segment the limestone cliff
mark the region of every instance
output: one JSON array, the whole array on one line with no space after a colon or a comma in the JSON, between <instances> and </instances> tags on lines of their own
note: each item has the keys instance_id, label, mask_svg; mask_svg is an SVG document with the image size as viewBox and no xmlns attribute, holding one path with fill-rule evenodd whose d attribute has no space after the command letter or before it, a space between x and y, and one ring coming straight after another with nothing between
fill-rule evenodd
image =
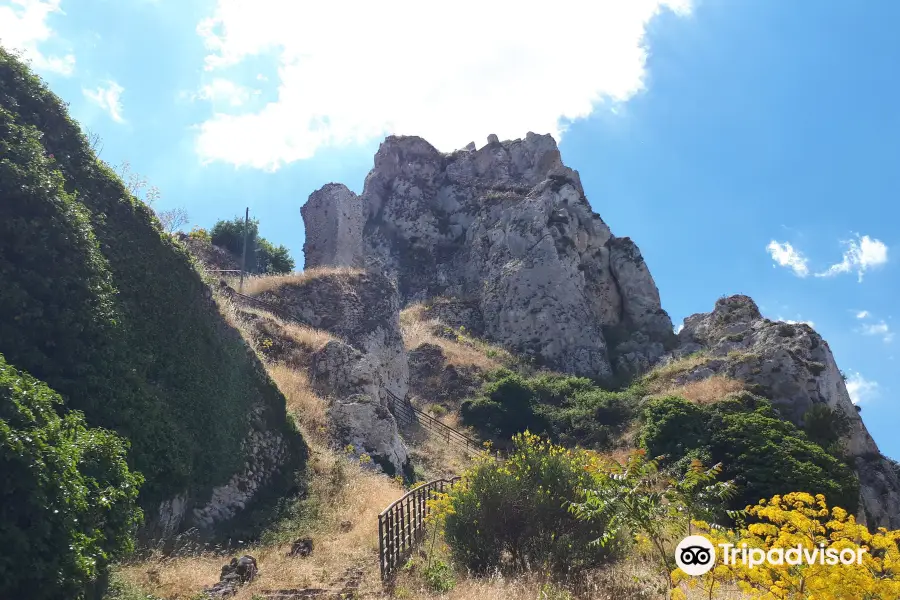
<instances>
[{"instance_id":1,"label":"limestone cliff","mask_svg":"<svg viewBox=\"0 0 900 600\"><path fill-rule=\"evenodd\" d=\"M529 133L525 139L501 142L491 135L488 145L476 150L474 144L445 155L419 137L390 137L381 145L360 197L338 184L330 184L313 194L301 211L310 237L306 246L306 267L360 265L386 273L396 281L403 304L440 296L462 299L477 307L485 337L553 368L594 377L629 376L643 371L660 358L674 339L670 320L661 307L657 288L636 245L629 238L617 238L588 204L577 172L564 165L552 136Z\"/></svg>"},{"instance_id":2,"label":"limestone cliff","mask_svg":"<svg viewBox=\"0 0 900 600\"><path fill-rule=\"evenodd\" d=\"M696 314L687 318L679 335L679 347L671 356L676 357L703 350L708 353L708 360L680 376L677 383L700 380L716 374L724 374L747 383L752 391L770 399L785 417L801 426L810 407L821 403L846 416L851 426L843 444L860 478L861 490L861 516L870 524L895 528L900 527L900 480L894 464L882 456L851 401L842 375L837 366L828 344L808 325L776 322L763 318L752 298L739 295L720 299L711 313Z\"/></svg>"}]
</instances>

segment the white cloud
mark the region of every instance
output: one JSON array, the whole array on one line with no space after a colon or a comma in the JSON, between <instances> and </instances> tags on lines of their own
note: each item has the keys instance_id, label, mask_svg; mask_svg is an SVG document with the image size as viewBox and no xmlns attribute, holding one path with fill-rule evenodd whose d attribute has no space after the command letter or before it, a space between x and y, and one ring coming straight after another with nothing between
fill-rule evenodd
<instances>
[{"instance_id":1,"label":"white cloud","mask_svg":"<svg viewBox=\"0 0 900 600\"><path fill-rule=\"evenodd\" d=\"M847 247L841 262L833 265L824 272L815 274L819 277L825 277L855 271L858 275L858 281L862 282L864 273L868 269L886 264L888 259L888 247L879 240L871 238L867 235L861 236L857 235L857 239L843 242Z\"/></svg>"},{"instance_id":2,"label":"white cloud","mask_svg":"<svg viewBox=\"0 0 900 600\"><path fill-rule=\"evenodd\" d=\"M238 115L219 111L199 126L196 150L205 163L214 160L269 169L309 157L324 146L366 142L390 133L420 135L445 152L495 133L502 139L522 137L529 131L559 135L565 130L565 121L589 116L599 102L624 102L645 88L647 50L644 39L649 20L666 8L683 15L689 13L691 0L598 0L589 4L578 0L562 0L553 5L504 1L460 0L452 5L398 0L387 4L360 0L336 0L316 3L291 0L217 0L215 12L196 27L209 50L205 68L220 72L259 55L271 57L278 65L278 98L256 112Z\"/></svg>"},{"instance_id":3,"label":"white cloud","mask_svg":"<svg viewBox=\"0 0 900 600\"><path fill-rule=\"evenodd\" d=\"M113 120L118 123L125 123L122 113L121 95L124 91L123 87L114 81L108 81L105 86L102 85L94 90L82 89L83 94L90 100L106 111Z\"/></svg>"},{"instance_id":4,"label":"white cloud","mask_svg":"<svg viewBox=\"0 0 900 600\"><path fill-rule=\"evenodd\" d=\"M798 320L784 319L779 317L777 320L789 324L805 324L814 329L815 323L812 321Z\"/></svg>"},{"instance_id":5,"label":"white cloud","mask_svg":"<svg viewBox=\"0 0 900 600\"><path fill-rule=\"evenodd\" d=\"M856 318L859 319L865 319L870 316L870 315L869 311L865 310L863 310L856 313Z\"/></svg>"},{"instance_id":6,"label":"white cloud","mask_svg":"<svg viewBox=\"0 0 900 600\"><path fill-rule=\"evenodd\" d=\"M683 329L684 327L684 323L681 323L674 327L674 332L676 335L680 333Z\"/></svg>"},{"instance_id":7,"label":"white cloud","mask_svg":"<svg viewBox=\"0 0 900 600\"><path fill-rule=\"evenodd\" d=\"M889 343L893 340L894 334L891 330L889 325L883 320L878 323L869 324L863 325L862 330L861 330L864 335L877 336L882 338L885 343Z\"/></svg>"},{"instance_id":8,"label":"white cloud","mask_svg":"<svg viewBox=\"0 0 900 600\"><path fill-rule=\"evenodd\" d=\"M244 105L253 95L257 95L261 92L237 84L229 80L221 78L214 78L212 82L202 87L199 92L193 97L196 99L206 100L216 103L224 103L232 107L238 107Z\"/></svg>"},{"instance_id":9,"label":"white cloud","mask_svg":"<svg viewBox=\"0 0 900 600\"><path fill-rule=\"evenodd\" d=\"M38 48L41 43L53 38L56 34L47 24L48 17L53 13L62 13L59 0L12 0L0 6L0 43L8 49L21 51L24 58L28 59L37 70L69 75L73 72L75 64L75 56L70 53L59 55L47 55Z\"/></svg>"},{"instance_id":10,"label":"white cloud","mask_svg":"<svg viewBox=\"0 0 900 600\"><path fill-rule=\"evenodd\" d=\"M853 404L859 404L870 400L876 397L879 392L879 384L874 381L866 380L863 376L858 373L851 373L846 382L847 389Z\"/></svg>"},{"instance_id":11,"label":"white cloud","mask_svg":"<svg viewBox=\"0 0 900 600\"><path fill-rule=\"evenodd\" d=\"M808 259L806 258L788 242L781 243L773 240L765 247L777 265L789 268L799 277L805 277L809 274Z\"/></svg>"}]
</instances>

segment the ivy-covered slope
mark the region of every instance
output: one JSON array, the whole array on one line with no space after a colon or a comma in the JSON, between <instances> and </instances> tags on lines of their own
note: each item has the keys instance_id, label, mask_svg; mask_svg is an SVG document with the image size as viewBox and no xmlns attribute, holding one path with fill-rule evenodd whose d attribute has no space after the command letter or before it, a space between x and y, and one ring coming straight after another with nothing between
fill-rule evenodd
<instances>
[{"instance_id":1,"label":"ivy-covered slope","mask_svg":"<svg viewBox=\"0 0 900 600\"><path fill-rule=\"evenodd\" d=\"M233 475L247 469L244 440L263 440L269 449L277 438L281 463L274 470L284 475L302 464L306 446L285 415L285 399L235 331L225 323L185 250L162 232L152 210L129 194L116 174L93 154L77 124L70 119L63 103L15 57L0 48L0 351L12 365L47 383L63 397L67 407L83 411L89 424L113 429L131 440L130 463L147 479L140 496L145 508L179 495L198 509L209 500L212 489L232 481Z\"/></svg>"}]
</instances>

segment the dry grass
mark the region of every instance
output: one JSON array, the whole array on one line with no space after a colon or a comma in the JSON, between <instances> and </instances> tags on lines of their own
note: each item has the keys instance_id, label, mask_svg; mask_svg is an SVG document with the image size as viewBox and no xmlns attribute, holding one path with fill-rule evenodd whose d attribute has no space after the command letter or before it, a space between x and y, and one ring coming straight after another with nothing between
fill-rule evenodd
<instances>
[{"instance_id":1,"label":"dry grass","mask_svg":"<svg viewBox=\"0 0 900 600\"><path fill-rule=\"evenodd\" d=\"M513 359L509 352L502 348L462 334L457 334L454 340L441 336L437 332L447 327L443 322L428 317L426 307L422 304L414 304L401 311L400 318L401 328L405 346L409 350L415 349L425 343L435 344L441 348L448 363L458 367L473 367L482 371L493 370L511 363Z\"/></svg>"},{"instance_id":2,"label":"dry grass","mask_svg":"<svg viewBox=\"0 0 900 600\"><path fill-rule=\"evenodd\" d=\"M241 307L241 311L247 313L254 314L275 323L280 328L280 332L293 340L293 341L311 351L316 351L323 347L330 341L338 339L335 335L325 330L317 329L291 321L287 321L272 313L255 307Z\"/></svg>"},{"instance_id":3,"label":"dry grass","mask_svg":"<svg viewBox=\"0 0 900 600\"><path fill-rule=\"evenodd\" d=\"M391 479L363 469L357 464L323 450L316 450L311 460L310 498L315 502L315 513L302 522L282 524L278 533L284 543L255 546L240 550L257 558L261 577L240 589L235 600L248 600L265 589L316 587L341 588L340 580L348 569L363 569L362 591L379 591L377 552L377 515L385 507L403 494L403 489ZM228 561L227 557L208 553L201 555L148 560L123 566L119 570L119 576L126 581L140 587L144 592L170 600L187 600L218 580L221 566ZM315 550L308 558L289 557L290 539L307 535L313 538ZM344 531L340 525L344 520L352 523L351 531ZM150 571L156 572L151 579Z\"/></svg>"},{"instance_id":4,"label":"dry grass","mask_svg":"<svg viewBox=\"0 0 900 600\"><path fill-rule=\"evenodd\" d=\"M329 342L338 338L329 332L324 330L317 329L293 322L288 322L283 324L284 330L294 341L314 351L321 349Z\"/></svg>"},{"instance_id":5,"label":"dry grass","mask_svg":"<svg viewBox=\"0 0 900 600\"><path fill-rule=\"evenodd\" d=\"M678 385L671 385L654 394L654 396L678 396L699 404L709 404L717 402L729 394L745 390L744 382L722 375L715 375L705 379Z\"/></svg>"},{"instance_id":6,"label":"dry grass","mask_svg":"<svg viewBox=\"0 0 900 600\"><path fill-rule=\"evenodd\" d=\"M666 388L680 375L690 371L709 362L713 358L705 352L697 352L689 355L666 364L653 370L644 377L644 381L648 386L649 391L656 393Z\"/></svg>"},{"instance_id":7,"label":"dry grass","mask_svg":"<svg viewBox=\"0 0 900 600\"><path fill-rule=\"evenodd\" d=\"M376 597L380 599L393 598L419 599L430 598L440 598L444 600L573 600L577 599L606 600L663 600L667 597L665 581L649 558L638 553L599 569L586 573L570 586L573 593L537 574L531 573L514 576L497 575L477 578L458 575L457 583L453 590L445 594L435 593L428 589L423 580L414 573L400 573L392 594L385 593ZM750 600L735 586L728 586L715 592L712 598L716 600ZM708 592L681 586L687 600L708 600Z\"/></svg>"},{"instance_id":8,"label":"dry grass","mask_svg":"<svg viewBox=\"0 0 900 600\"><path fill-rule=\"evenodd\" d=\"M545 582L536 577L504 577L499 575L494 577L474 578L462 578L452 590L444 594L438 594L430 591L421 580L401 577L395 586L393 597L385 593L377 598L404 598L408 599L437 598L444 600L542 600L549 597L540 595Z\"/></svg>"},{"instance_id":9,"label":"dry grass","mask_svg":"<svg viewBox=\"0 0 900 600\"><path fill-rule=\"evenodd\" d=\"M256 296L265 292L275 290L285 285L299 285L317 278L327 276L350 276L362 274L363 270L349 267L322 267L284 275L272 275L245 277L243 284L243 295ZM229 285L236 290L239 286L239 278L233 276L226 279Z\"/></svg>"},{"instance_id":10,"label":"dry grass","mask_svg":"<svg viewBox=\"0 0 900 600\"><path fill-rule=\"evenodd\" d=\"M293 415L302 432L307 439L324 446L328 441L328 426L327 401L313 391L309 379L305 372L293 369L285 365L270 365L266 367L270 376L285 396L287 400L287 412Z\"/></svg>"}]
</instances>

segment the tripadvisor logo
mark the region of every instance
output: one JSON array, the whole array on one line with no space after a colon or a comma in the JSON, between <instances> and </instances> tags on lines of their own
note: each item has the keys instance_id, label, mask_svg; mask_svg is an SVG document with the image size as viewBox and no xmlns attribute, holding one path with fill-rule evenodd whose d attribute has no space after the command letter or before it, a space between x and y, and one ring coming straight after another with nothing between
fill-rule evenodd
<instances>
[{"instance_id":1,"label":"tripadvisor logo","mask_svg":"<svg viewBox=\"0 0 900 600\"><path fill-rule=\"evenodd\" d=\"M675 552L675 558L677 566L688 575L695 576L703 575L713 568L716 558L715 549L713 545L706 537L698 535L693 535L685 538L677 545Z\"/></svg>"},{"instance_id":2,"label":"tripadvisor logo","mask_svg":"<svg viewBox=\"0 0 900 600\"><path fill-rule=\"evenodd\" d=\"M786 548L772 548L767 551L760 548L751 548L745 543L738 547L729 543L718 544L720 561L725 565L734 565L741 563L751 569L764 564L775 566L787 565L816 564L834 566L840 564L844 565L861 564L866 549L843 549L827 548L822 544L812 549L801 546ZM675 557L677 566L688 575L695 576L703 575L714 567L717 557L716 548L705 536L693 535L685 538L676 546Z\"/></svg>"}]
</instances>

